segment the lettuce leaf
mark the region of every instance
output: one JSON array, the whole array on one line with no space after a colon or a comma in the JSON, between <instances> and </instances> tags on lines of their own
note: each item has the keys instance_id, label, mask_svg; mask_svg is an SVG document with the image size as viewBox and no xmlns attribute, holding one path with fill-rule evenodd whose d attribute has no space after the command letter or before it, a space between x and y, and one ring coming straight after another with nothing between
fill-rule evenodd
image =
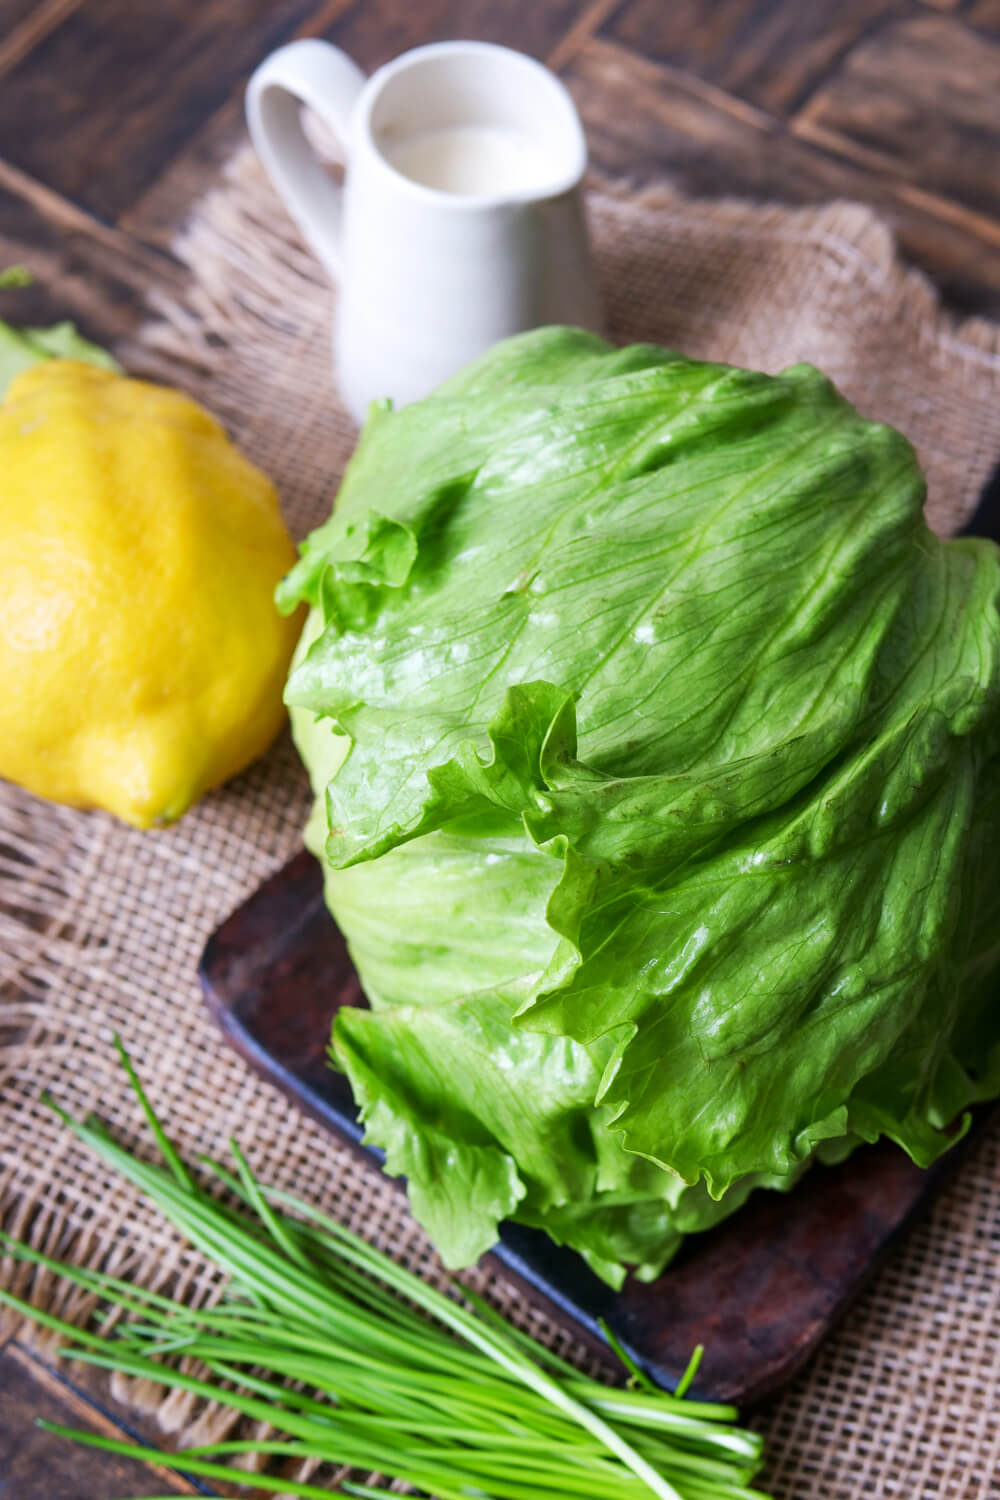
<instances>
[{"instance_id":1,"label":"lettuce leaf","mask_svg":"<svg viewBox=\"0 0 1000 1500\"><path fill-rule=\"evenodd\" d=\"M373 412L331 518L314 533L278 594L283 608L308 600L312 619L287 687L295 731L319 798L309 838L324 860L328 901L349 942L373 1009L340 1017L333 1043L389 1169L408 1176L412 1202L450 1264L465 1264L490 1244L504 1215L543 1226L615 1281L629 1264L653 1276L686 1233L714 1222L759 1185L788 1188L809 1163L886 1134L925 1164L956 1139L953 1123L972 1101L1000 1092L997 839L1000 832L1000 554L990 542L940 542L923 521L924 482L911 446L895 431L863 420L818 371L800 365L773 377L689 360L647 345L618 351L577 330L545 329L504 343L417 406Z\"/></svg>"},{"instance_id":2,"label":"lettuce leaf","mask_svg":"<svg viewBox=\"0 0 1000 1500\"><path fill-rule=\"evenodd\" d=\"M80 335L72 323L64 322L45 328L26 327L18 329L0 321L0 401L4 398L8 387L16 375L42 361L54 358L72 359L97 365L116 372L121 369L112 356Z\"/></svg>"}]
</instances>

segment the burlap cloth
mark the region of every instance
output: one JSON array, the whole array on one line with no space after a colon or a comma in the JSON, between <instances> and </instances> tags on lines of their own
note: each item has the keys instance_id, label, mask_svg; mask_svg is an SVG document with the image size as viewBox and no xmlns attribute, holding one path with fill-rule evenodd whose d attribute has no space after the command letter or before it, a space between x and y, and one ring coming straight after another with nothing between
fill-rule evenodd
<instances>
[{"instance_id":1,"label":"burlap cloth","mask_svg":"<svg viewBox=\"0 0 1000 1500\"><path fill-rule=\"evenodd\" d=\"M201 1004L194 970L205 939L218 921L297 848L307 809L306 779L285 737L262 762L165 831L139 834L107 818L53 807L5 786L0 797L0 912L5 988L0 1020L0 1208L4 1227L49 1251L161 1284L175 1279L189 1298L215 1295L212 1275L134 1195L76 1147L38 1098L44 1087L74 1113L96 1109L129 1141L142 1135L137 1111L111 1053L111 1034L120 1030L184 1152L217 1151L232 1131L267 1178L322 1203L383 1246L434 1276L437 1265L399 1194L251 1075L217 1035ZM774 370L800 359L821 365L866 414L897 424L916 443L929 476L931 521L945 531L967 514L1000 450L1000 328L943 317L926 282L897 263L888 231L867 210L844 203L808 210L678 200L666 190L638 195L595 183L589 204L610 326L617 340L654 339L693 354ZM800 1379L754 1418L766 1433L770 1460L764 1483L783 1500L854 1500L873 1495L964 1500L1000 1492L1000 1131L979 1147ZM277 479L292 530L300 536L326 513L355 436L330 387L330 297L322 272L302 246L246 150L194 210L175 247L191 273L184 306L153 298L150 324L121 355L134 369L184 385L215 409L247 452ZM6 1263L0 1276L42 1304L80 1317L84 1305L53 1282ZM502 1284L491 1285L493 1298L543 1337L558 1335ZM186 1397L159 1408L164 1426L177 1429L199 1415ZM151 1402L156 1393L132 1389L131 1400ZM218 1430L217 1418L201 1414L200 1428Z\"/></svg>"}]
</instances>

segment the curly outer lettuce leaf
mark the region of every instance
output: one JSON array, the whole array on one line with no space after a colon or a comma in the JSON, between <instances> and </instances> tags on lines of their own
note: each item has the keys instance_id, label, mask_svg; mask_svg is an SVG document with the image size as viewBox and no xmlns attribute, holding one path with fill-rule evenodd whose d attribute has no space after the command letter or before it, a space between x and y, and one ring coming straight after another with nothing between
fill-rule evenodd
<instances>
[{"instance_id":1,"label":"curly outer lettuce leaf","mask_svg":"<svg viewBox=\"0 0 1000 1500\"><path fill-rule=\"evenodd\" d=\"M684 1233L715 1221L759 1185L789 1187L808 1163L886 1134L925 1164L955 1140L954 1122L972 1101L1000 1092L1000 1025L993 977L1000 954L997 843L1000 832L1000 553L988 542L940 542L923 522L924 483L913 451L897 432L862 420L820 373L803 365L773 377L692 361L646 345L618 351L576 330L551 329L507 341L421 404L370 421L331 519L308 540L280 598L314 606L286 696L318 797L310 841L323 854L329 905L346 934L374 1009L339 1019L333 1043L391 1170L408 1175L413 1205L452 1264L474 1258L509 1214L577 1247L611 1280L630 1264L655 1275Z\"/></svg>"}]
</instances>

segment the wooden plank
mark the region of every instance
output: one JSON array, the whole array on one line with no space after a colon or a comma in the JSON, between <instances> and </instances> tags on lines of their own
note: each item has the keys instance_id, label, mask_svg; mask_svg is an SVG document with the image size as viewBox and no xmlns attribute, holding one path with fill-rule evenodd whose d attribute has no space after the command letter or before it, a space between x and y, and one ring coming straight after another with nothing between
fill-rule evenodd
<instances>
[{"instance_id":1,"label":"wooden plank","mask_svg":"<svg viewBox=\"0 0 1000 1500\"><path fill-rule=\"evenodd\" d=\"M36 278L31 287L3 292L0 316L13 323L50 323L70 317L84 332L101 343L112 343L131 334L145 315L147 289L154 283L181 288L183 274L175 263L159 252L139 244L112 227L97 224L55 194L0 162L0 266L24 263Z\"/></svg>"},{"instance_id":2,"label":"wooden plank","mask_svg":"<svg viewBox=\"0 0 1000 1500\"><path fill-rule=\"evenodd\" d=\"M912 9L909 0L810 0L806 5L780 0L718 0L708 7L702 0L630 0L610 18L600 35L719 86L782 118L796 108L862 36L881 24Z\"/></svg>"},{"instance_id":3,"label":"wooden plank","mask_svg":"<svg viewBox=\"0 0 1000 1500\"><path fill-rule=\"evenodd\" d=\"M793 127L800 136L866 162L884 174L959 203L1000 222L1000 108L1000 42L973 33L955 17L925 14L883 29L853 50L841 70L818 91L797 117Z\"/></svg>"},{"instance_id":4,"label":"wooden plank","mask_svg":"<svg viewBox=\"0 0 1000 1500\"><path fill-rule=\"evenodd\" d=\"M99 6L85 5L73 11L7 74L0 92L0 135L9 162L106 220L113 220L127 208L205 120L228 98L237 80L246 76L259 58L286 39L316 7L316 0L176 0L169 4L137 7L132 0L103 0Z\"/></svg>"},{"instance_id":5,"label":"wooden plank","mask_svg":"<svg viewBox=\"0 0 1000 1500\"><path fill-rule=\"evenodd\" d=\"M40 4L31 0L0 0L0 75L7 71L31 51L64 17L81 4L83 0L41 0Z\"/></svg>"},{"instance_id":6,"label":"wooden plank","mask_svg":"<svg viewBox=\"0 0 1000 1500\"><path fill-rule=\"evenodd\" d=\"M243 100L246 79L242 75L224 103L191 138L118 220L120 226L148 243L168 248L190 204L216 178L224 163L238 146L246 140ZM294 38L324 36L355 0L324 0L296 30Z\"/></svg>"},{"instance_id":7,"label":"wooden plank","mask_svg":"<svg viewBox=\"0 0 1000 1500\"><path fill-rule=\"evenodd\" d=\"M217 181L226 161L248 139L243 106L243 87L242 82L230 98L171 160L164 170L119 218L118 227L146 243L168 251L190 208L204 191Z\"/></svg>"},{"instance_id":8,"label":"wooden plank","mask_svg":"<svg viewBox=\"0 0 1000 1500\"><path fill-rule=\"evenodd\" d=\"M5 1500L81 1500L85 1496L113 1500L135 1495L138 1488L176 1495L207 1493L159 1466L140 1467L127 1459L74 1445L41 1432L35 1424L38 1418L129 1441L128 1435L92 1403L59 1378L18 1343L13 1341L0 1352L0 1454L4 1455L0 1475L0 1496Z\"/></svg>"},{"instance_id":9,"label":"wooden plank","mask_svg":"<svg viewBox=\"0 0 1000 1500\"><path fill-rule=\"evenodd\" d=\"M694 196L717 197L731 195L806 204L844 197L872 204L894 224L903 252L931 273L956 307L1000 314L1000 244L986 234L996 227L931 194L917 195L858 160L845 158L788 132L780 122L687 74L648 61L599 39L584 47L564 74L584 118L594 164L608 173L643 183L666 174L680 189Z\"/></svg>"},{"instance_id":10,"label":"wooden plank","mask_svg":"<svg viewBox=\"0 0 1000 1500\"><path fill-rule=\"evenodd\" d=\"M618 8L620 0L590 0L567 31L560 37L545 59L548 66L557 71L563 68L583 45L597 33L606 21Z\"/></svg>"},{"instance_id":11,"label":"wooden plank","mask_svg":"<svg viewBox=\"0 0 1000 1500\"><path fill-rule=\"evenodd\" d=\"M984 29L988 31L1000 31L1000 0L965 0L961 1L963 14L963 20L966 24Z\"/></svg>"},{"instance_id":12,"label":"wooden plank","mask_svg":"<svg viewBox=\"0 0 1000 1500\"><path fill-rule=\"evenodd\" d=\"M74 1412L73 1425L89 1425L104 1435L147 1445L152 1449L174 1450L183 1441L184 1427L166 1434L159 1424L154 1412L121 1402L113 1396L108 1372L85 1364L62 1359L55 1355L42 1357L22 1339L11 1341L21 1357L30 1360L33 1378L40 1389L54 1388L71 1405ZM171 1481L180 1493L224 1497L228 1500L265 1500L266 1492L225 1481L190 1478L174 1474ZM128 1462L132 1477L129 1495L148 1492L148 1472ZM96 1488L73 1496L71 1500L104 1500L102 1489ZM65 1440L49 1436L48 1441L53 1451L65 1447ZM0 1477L4 1453L3 1434L0 1430ZM162 1474L173 1473L158 1464L155 1471ZM7 1499L0 1482L0 1500ZM2 1388L2 1369L0 1365L0 1392ZM225 1436L236 1436L235 1431L229 1431ZM40 1409L36 1415L47 1416Z\"/></svg>"},{"instance_id":13,"label":"wooden plank","mask_svg":"<svg viewBox=\"0 0 1000 1500\"><path fill-rule=\"evenodd\" d=\"M39 12L48 8L47 0L0 0L0 38L6 39L14 30ZM80 0L74 0L75 4Z\"/></svg>"},{"instance_id":14,"label":"wooden plank","mask_svg":"<svg viewBox=\"0 0 1000 1500\"><path fill-rule=\"evenodd\" d=\"M324 34L368 71L412 47L443 40L470 38L509 45L540 58L548 56L586 8L584 0L553 0L526 4L524 0L423 0L417 5L411 0L359 0Z\"/></svg>"}]
</instances>

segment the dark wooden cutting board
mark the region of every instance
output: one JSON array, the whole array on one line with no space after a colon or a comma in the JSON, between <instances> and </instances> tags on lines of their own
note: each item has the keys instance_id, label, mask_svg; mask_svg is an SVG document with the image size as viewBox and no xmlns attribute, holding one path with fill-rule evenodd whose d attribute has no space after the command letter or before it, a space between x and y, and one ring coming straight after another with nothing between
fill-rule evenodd
<instances>
[{"instance_id":1,"label":"dark wooden cutting board","mask_svg":"<svg viewBox=\"0 0 1000 1500\"><path fill-rule=\"evenodd\" d=\"M858 1151L839 1168L812 1168L790 1195L758 1191L743 1209L715 1230L689 1239L679 1259L651 1286L629 1279L619 1294L600 1281L574 1252L556 1247L543 1233L507 1223L493 1255L526 1295L569 1323L593 1348L603 1345L597 1321L603 1318L658 1383L674 1386L697 1342L707 1347L695 1390L700 1396L745 1404L772 1392L800 1368L892 1245L956 1167L964 1142L928 1171L918 1170L897 1147L884 1142ZM382 1153L363 1146L349 1085L325 1060L332 1020L339 1006L366 1004L344 941L323 903L319 866L303 851L270 879L223 923L205 948L199 971L207 1003L224 1034L253 1068L379 1169Z\"/></svg>"}]
</instances>

